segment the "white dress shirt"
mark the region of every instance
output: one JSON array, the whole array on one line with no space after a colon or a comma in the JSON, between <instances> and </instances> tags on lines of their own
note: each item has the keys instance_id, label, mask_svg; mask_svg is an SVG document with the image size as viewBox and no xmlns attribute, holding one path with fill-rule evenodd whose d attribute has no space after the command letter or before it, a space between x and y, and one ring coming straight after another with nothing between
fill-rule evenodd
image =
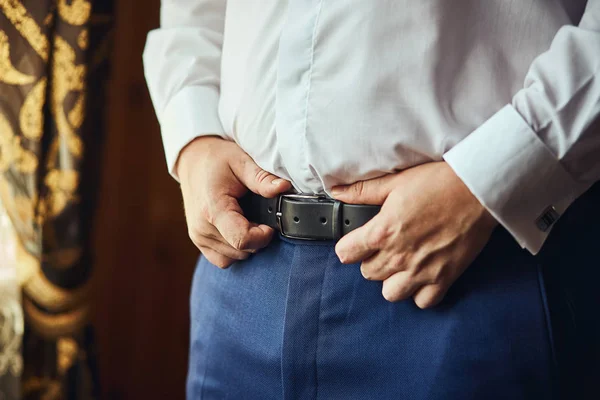
<instances>
[{"instance_id":1,"label":"white dress shirt","mask_svg":"<svg viewBox=\"0 0 600 400\"><path fill-rule=\"evenodd\" d=\"M290 180L298 192L323 193L335 185L352 183L433 161L445 160L492 215L525 247L535 254L541 247L556 216L564 212L575 199L600 178L600 0L218 0L162 0L161 27L149 33L144 54L145 74L162 132L168 166L171 174L181 149L196 137L212 134L237 142L263 169Z\"/></svg>"}]
</instances>

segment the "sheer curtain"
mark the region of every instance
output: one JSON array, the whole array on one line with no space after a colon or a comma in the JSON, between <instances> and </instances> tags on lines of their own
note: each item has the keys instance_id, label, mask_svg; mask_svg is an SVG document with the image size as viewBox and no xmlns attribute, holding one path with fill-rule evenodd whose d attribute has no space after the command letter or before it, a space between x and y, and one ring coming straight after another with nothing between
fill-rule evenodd
<instances>
[{"instance_id":1,"label":"sheer curtain","mask_svg":"<svg viewBox=\"0 0 600 400\"><path fill-rule=\"evenodd\" d=\"M24 325L20 297L20 289L17 278L15 242L17 238L5 209L0 200L0 400L17 400L20 396L20 378L23 368L23 361L21 353L21 348Z\"/></svg>"}]
</instances>

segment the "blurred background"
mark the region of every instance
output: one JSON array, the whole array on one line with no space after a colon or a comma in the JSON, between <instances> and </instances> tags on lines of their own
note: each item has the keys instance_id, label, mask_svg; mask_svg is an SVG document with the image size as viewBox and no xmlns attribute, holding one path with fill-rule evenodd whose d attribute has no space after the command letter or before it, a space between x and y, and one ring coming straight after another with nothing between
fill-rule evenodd
<instances>
[{"instance_id":1,"label":"blurred background","mask_svg":"<svg viewBox=\"0 0 600 400\"><path fill-rule=\"evenodd\" d=\"M142 53L148 31L159 26L159 0L0 0L0 400L184 399L187 366L190 282L198 252L188 239L179 187L167 172L157 120L151 104L143 74ZM559 265L575 265L585 268L581 274L573 274L571 269L549 269L549 290L565 290L568 310L581 308L572 324L577 330L557 330L557 338L578 348L573 365L584 359L591 366L586 384L596 391L598 379L598 274L596 249L600 226L591 216L598 216L599 185L579 202L578 211L571 211L560 219L586 234L569 241L569 229L551 236L544 259Z\"/></svg>"},{"instance_id":2,"label":"blurred background","mask_svg":"<svg viewBox=\"0 0 600 400\"><path fill-rule=\"evenodd\" d=\"M96 330L100 381L104 399L183 399L187 366L189 311L189 294L193 270L198 252L188 238L179 186L167 173L158 123L148 93L144 77L141 57L147 32L159 26L159 0L114 0L113 45L106 109L106 129L95 223L93 247L95 252L94 295L92 299L95 312L93 318Z\"/></svg>"},{"instance_id":3,"label":"blurred background","mask_svg":"<svg viewBox=\"0 0 600 400\"><path fill-rule=\"evenodd\" d=\"M145 84L141 58L147 32L158 26L160 0L0 0L0 176L0 193L3 204L0 216L0 399L183 399L187 366L189 310L188 297L197 251L188 239L178 184L167 174L158 125Z\"/></svg>"}]
</instances>

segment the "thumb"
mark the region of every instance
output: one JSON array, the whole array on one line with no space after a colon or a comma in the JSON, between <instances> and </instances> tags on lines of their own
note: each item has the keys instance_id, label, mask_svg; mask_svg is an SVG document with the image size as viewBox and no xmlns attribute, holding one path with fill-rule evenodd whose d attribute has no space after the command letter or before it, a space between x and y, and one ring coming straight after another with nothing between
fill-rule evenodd
<instances>
[{"instance_id":1,"label":"thumb","mask_svg":"<svg viewBox=\"0 0 600 400\"><path fill-rule=\"evenodd\" d=\"M260 168L248 154L244 154L230 163L230 166L234 174L241 182L246 187L253 192L267 198L271 198L283 192L288 191L291 187L291 183L284 179L278 177Z\"/></svg>"},{"instance_id":2,"label":"thumb","mask_svg":"<svg viewBox=\"0 0 600 400\"><path fill-rule=\"evenodd\" d=\"M392 189L392 180L395 175L391 174L386 176L363 181L359 181L351 185L336 186L331 189L331 194L333 198L351 204L382 205Z\"/></svg>"},{"instance_id":3,"label":"thumb","mask_svg":"<svg viewBox=\"0 0 600 400\"><path fill-rule=\"evenodd\" d=\"M265 225L260 225L249 222L244 216L238 202L233 198L229 198L228 201L221 201L212 211L213 218L212 219L214 225L226 241L233 247L238 250L257 250L266 246L269 242L273 233L273 229Z\"/></svg>"}]
</instances>

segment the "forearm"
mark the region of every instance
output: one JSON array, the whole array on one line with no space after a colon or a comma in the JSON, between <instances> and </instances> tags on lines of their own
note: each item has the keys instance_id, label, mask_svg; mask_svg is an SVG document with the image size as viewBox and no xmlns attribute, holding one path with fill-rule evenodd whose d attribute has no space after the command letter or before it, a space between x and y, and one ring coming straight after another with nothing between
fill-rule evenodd
<instances>
[{"instance_id":1,"label":"forearm","mask_svg":"<svg viewBox=\"0 0 600 400\"><path fill-rule=\"evenodd\" d=\"M557 216L563 213L574 200L600 179L600 132L597 125L600 111L600 0L589 1L586 12L579 26L566 26L558 32L549 50L534 61L526 77L524 88L517 93L509 104L443 156L479 200L513 235L520 244L535 254L542 246Z\"/></svg>"}]
</instances>

